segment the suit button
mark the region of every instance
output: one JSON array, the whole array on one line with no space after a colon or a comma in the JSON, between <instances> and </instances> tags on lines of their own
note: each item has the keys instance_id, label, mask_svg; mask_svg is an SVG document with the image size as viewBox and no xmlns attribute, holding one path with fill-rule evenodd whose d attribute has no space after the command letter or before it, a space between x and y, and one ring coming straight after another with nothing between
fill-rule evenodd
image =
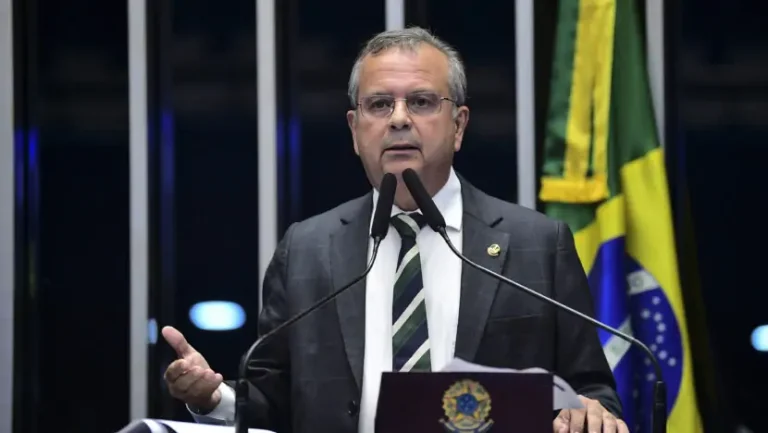
<instances>
[{"instance_id":1,"label":"suit button","mask_svg":"<svg viewBox=\"0 0 768 433\"><path fill-rule=\"evenodd\" d=\"M354 400L353 400L349 402L348 407L348 415L352 417L356 415L359 411L359 407L358 403Z\"/></svg>"}]
</instances>

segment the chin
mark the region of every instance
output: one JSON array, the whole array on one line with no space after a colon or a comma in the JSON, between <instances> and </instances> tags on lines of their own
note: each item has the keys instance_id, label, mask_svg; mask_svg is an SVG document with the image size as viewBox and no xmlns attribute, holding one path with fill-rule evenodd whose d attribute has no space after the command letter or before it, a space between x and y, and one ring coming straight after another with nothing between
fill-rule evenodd
<instances>
[{"instance_id":1,"label":"chin","mask_svg":"<svg viewBox=\"0 0 768 433\"><path fill-rule=\"evenodd\" d=\"M388 161L382 165L383 173L391 173L395 174L399 176L402 172L409 168L412 169L418 173L422 173L421 172L423 165L420 161Z\"/></svg>"}]
</instances>

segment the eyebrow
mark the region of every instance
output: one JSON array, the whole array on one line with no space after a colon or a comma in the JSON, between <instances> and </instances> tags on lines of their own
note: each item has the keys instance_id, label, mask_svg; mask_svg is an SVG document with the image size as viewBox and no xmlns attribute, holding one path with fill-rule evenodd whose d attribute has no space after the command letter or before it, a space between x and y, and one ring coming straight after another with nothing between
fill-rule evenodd
<instances>
[{"instance_id":1,"label":"eyebrow","mask_svg":"<svg viewBox=\"0 0 768 433\"><path fill-rule=\"evenodd\" d=\"M432 93L436 94L440 93L436 90L432 89L417 89L413 91L408 93L410 95L415 94Z\"/></svg>"},{"instance_id":2,"label":"eyebrow","mask_svg":"<svg viewBox=\"0 0 768 433\"><path fill-rule=\"evenodd\" d=\"M423 89L417 89L407 93L406 96L412 95L425 94L438 94L439 92L435 90ZM393 97L392 92L386 92L383 91L379 92L374 92L369 94L362 97L381 96Z\"/></svg>"}]
</instances>

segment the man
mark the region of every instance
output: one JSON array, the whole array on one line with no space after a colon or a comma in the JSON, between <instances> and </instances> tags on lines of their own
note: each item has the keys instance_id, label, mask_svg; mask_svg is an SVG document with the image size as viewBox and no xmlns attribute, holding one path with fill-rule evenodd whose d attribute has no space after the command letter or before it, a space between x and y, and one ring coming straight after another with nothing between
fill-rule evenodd
<instances>
[{"instance_id":1,"label":"man","mask_svg":"<svg viewBox=\"0 0 768 433\"><path fill-rule=\"evenodd\" d=\"M618 419L621 411L612 376L594 327L512 288L499 288L499 282L461 263L437 234L427 227L422 229L415 203L399 178L391 227L368 278L270 342L256 357L257 373L251 374L248 416L252 426L294 433L321 431L372 433L381 373L387 371L439 370L455 356L484 365L516 368L543 367L565 378L581 396L587 409L564 410L553 420L553 431L627 432L626 425ZM262 334L346 283L364 271L370 247L369 229L382 175L414 168L445 218L452 241L471 259L581 311L592 314L589 289L568 228L533 211L492 198L459 177L452 169L453 154L460 150L470 114L465 102L466 80L463 66L456 51L424 30L416 28L381 33L370 40L357 59L350 76L349 95L354 108L346 114L354 145L374 191L291 227L286 232L266 273L263 290L264 308L258 323ZM177 330L166 326L162 334L180 357L165 372L170 394L184 401L199 422L231 423L234 416L234 392Z\"/></svg>"}]
</instances>

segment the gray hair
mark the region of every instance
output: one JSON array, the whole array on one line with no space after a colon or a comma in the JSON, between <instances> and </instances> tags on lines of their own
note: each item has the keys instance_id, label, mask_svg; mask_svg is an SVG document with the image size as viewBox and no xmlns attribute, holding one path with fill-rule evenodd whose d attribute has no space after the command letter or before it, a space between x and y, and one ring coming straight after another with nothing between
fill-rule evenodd
<instances>
[{"instance_id":1,"label":"gray hair","mask_svg":"<svg viewBox=\"0 0 768 433\"><path fill-rule=\"evenodd\" d=\"M424 29L417 27L411 27L406 29L385 31L376 35L368 41L357 57L350 75L348 87L348 96L353 107L357 105L357 101L359 89L360 72L363 59L369 55L375 55L394 48L414 51L422 44L428 44L442 52L448 58L448 76L450 96L458 106L464 105L466 97L467 81L463 63L457 51L451 46Z\"/></svg>"}]
</instances>

